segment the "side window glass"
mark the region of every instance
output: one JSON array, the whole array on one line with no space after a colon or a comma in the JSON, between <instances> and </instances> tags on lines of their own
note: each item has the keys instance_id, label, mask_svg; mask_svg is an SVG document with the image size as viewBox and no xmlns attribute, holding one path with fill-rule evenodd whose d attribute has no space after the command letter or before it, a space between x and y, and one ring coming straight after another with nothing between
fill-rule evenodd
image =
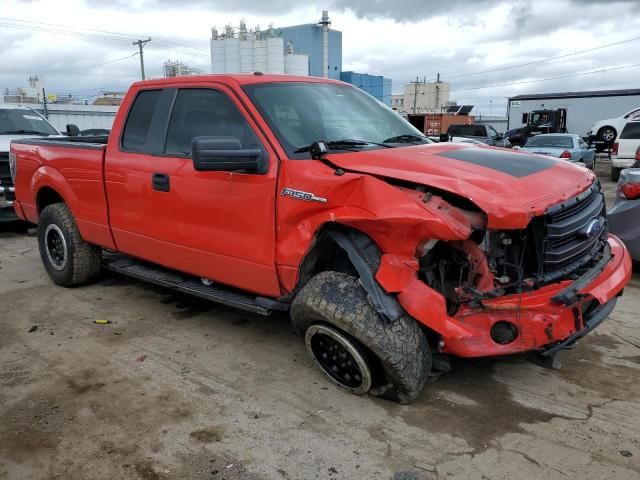
<instances>
[{"instance_id":1,"label":"side window glass","mask_svg":"<svg viewBox=\"0 0 640 480\"><path fill-rule=\"evenodd\" d=\"M161 90L145 90L138 93L130 110L127 118L122 138L122 147L126 150L137 151L141 152L145 150L152 117L161 95Z\"/></svg>"},{"instance_id":2,"label":"side window glass","mask_svg":"<svg viewBox=\"0 0 640 480\"><path fill-rule=\"evenodd\" d=\"M620 139L640 139L640 122L631 122L626 125L620 135Z\"/></svg>"},{"instance_id":3,"label":"side window glass","mask_svg":"<svg viewBox=\"0 0 640 480\"><path fill-rule=\"evenodd\" d=\"M244 149L259 145L254 133L244 117L229 98L223 93L209 89L182 89L177 94L168 127L165 152L170 154L185 155L191 154L191 142L194 137L203 136L229 136L239 139Z\"/></svg>"}]
</instances>

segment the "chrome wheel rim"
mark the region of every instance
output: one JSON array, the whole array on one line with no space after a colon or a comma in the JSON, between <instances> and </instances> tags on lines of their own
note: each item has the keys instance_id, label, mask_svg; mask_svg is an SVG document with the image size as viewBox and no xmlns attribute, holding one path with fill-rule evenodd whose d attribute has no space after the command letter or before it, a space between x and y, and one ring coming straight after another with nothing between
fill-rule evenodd
<instances>
[{"instance_id":1,"label":"chrome wheel rim","mask_svg":"<svg viewBox=\"0 0 640 480\"><path fill-rule=\"evenodd\" d=\"M370 390L372 383L372 377L371 372L364 356L353 342L343 334L332 328L322 325L313 325L307 329L305 336L305 344L313 360L328 377L331 381L355 394L364 394Z\"/></svg>"},{"instance_id":2,"label":"chrome wheel rim","mask_svg":"<svg viewBox=\"0 0 640 480\"><path fill-rule=\"evenodd\" d=\"M59 227L53 223L47 226L45 231L44 240L46 253L50 264L54 269L60 271L64 269L66 265L68 256L68 251L66 241L63 233Z\"/></svg>"},{"instance_id":3,"label":"chrome wheel rim","mask_svg":"<svg viewBox=\"0 0 640 480\"><path fill-rule=\"evenodd\" d=\"M602 139L609 142L610 141L612 141L615 137L613 130L608 128L608 129L603 130L602 135Z\"/></svg>"}]
</instances>

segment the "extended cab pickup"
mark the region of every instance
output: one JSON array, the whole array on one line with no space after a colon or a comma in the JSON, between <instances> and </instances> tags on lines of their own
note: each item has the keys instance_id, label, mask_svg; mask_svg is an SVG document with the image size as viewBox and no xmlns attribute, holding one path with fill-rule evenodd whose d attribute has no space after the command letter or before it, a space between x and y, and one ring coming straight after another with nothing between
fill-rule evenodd
<instances>
[{"instance_id":1,"label":"extended cab pickup","mask_svg":"<svg viewBox=\"0 0 640 480\"><path fill-rule=\"evenodd\" d=\"M56 284L75 287L91 280L104 268L266 315L274 311L289 311L295 327L302 332L311 358L333 382L357 394L367 393L408 403L419 395L428 377L447 370L447 356L478 357L536 351L549 359L600 324L612 310L631 273L631 260L620 240L608 234L603 194L593 172L552 158L484 146L433 144L394 112L353 86L321 78L259 75L217 75L154 80L134 84L127 93L108 137L13 141L10 152L15 155L16 211L22 218L38 224L40 253L46 270Z\"/></svg>"}]
</instances>

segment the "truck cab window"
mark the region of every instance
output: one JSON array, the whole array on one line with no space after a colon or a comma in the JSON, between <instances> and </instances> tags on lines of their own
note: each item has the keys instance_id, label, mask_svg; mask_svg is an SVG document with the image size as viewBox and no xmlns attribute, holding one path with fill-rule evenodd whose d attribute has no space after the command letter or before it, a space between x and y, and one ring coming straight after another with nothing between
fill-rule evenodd
<instances>
[{"instance_id":1,"label":"truck cab window","mask_svg":"<svg viewBox=\"0 0 640 480\"><path fill-rule=\"evenodd\" d=\"M122 140L122 147L126 150L142 152L146 147L152 116L160 98L161 90L146 90L140 92L136 97L129 113L124 129Z\"/></svg>"},{"instance_id":2,"label":"truck cab window","mask_svg":"<svg viewBox=\"0 0 640 480\"><path fill-rule=\"evenodd\" d=\"M209 89L183 89L178 92L172 111L168 129L165 152L173 154L184 155L191 154L191 142L194 137L203 136L228 136L238 138L244 147L250 147L258 144L257 139L246 120L230 99L223 93Z\"/></svg>"},{"instance_id":3,"label":"truck cab window","mask_svg":"<svg viewBox=\"0 0 640 480\"><path fill-rule=\"evenodd\" d=\"M640 139L640 122L629 122L624 128L620 136L620 139Z\"/></svg>"}]
</instances>

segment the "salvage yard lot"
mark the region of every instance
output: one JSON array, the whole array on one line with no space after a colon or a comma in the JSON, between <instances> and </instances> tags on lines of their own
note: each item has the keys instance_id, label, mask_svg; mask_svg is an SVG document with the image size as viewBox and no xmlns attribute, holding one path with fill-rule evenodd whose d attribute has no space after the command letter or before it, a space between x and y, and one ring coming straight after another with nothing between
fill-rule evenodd
<instances>
[{"instance_id":1,"label":"salvage yard lot","mask_svg":"<svg viewBox=\"0 0 640 480\"><path fill-rule=\"evenodd\" d=\"M54 286L41 267L36 238L3 228L0 245L0 479L129 479L325 479L453 478L524 479L537 478L628 479L640 477L640 338L637 315L640 310L640 276L636 273L611 317L596 331L562 356L562 370L548 370L520 358L457 362L453 371L428 386L417 402L407 407L375 398L352 396L329 384L307 356L301 339L293 333L286 316L267 319L191 298L105 272L95 285L72 290ZM606 180L607 164L599 168L609 198L616 186ZM109 325L95 324L98 319L109 320Z\"/></svg>"}]
</instances>

